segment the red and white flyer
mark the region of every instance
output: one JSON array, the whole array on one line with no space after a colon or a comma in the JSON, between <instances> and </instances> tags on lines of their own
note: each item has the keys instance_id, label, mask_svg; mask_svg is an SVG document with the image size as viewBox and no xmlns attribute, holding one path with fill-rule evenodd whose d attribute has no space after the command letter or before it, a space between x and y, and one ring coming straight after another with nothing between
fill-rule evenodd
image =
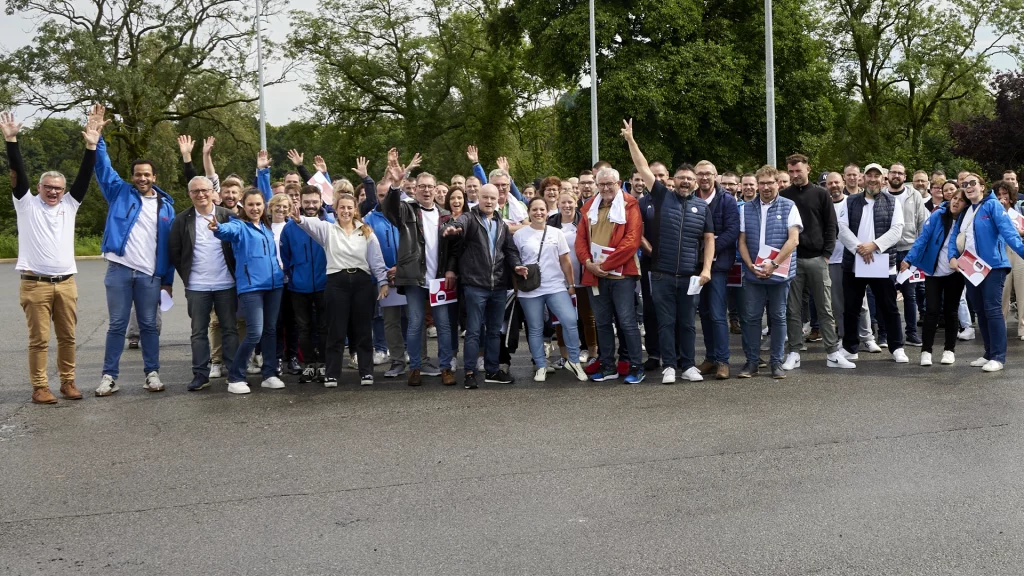
<instances>
[{"instance_id":1,"label":"red and white flyer","mask_svg":"<svg viewBox=\"0 0 1024 576\"><path fill-rule=\"evenodd\" d=\"M449 284L445 278L430 280L429 289L429 293L430 305L433 307L457 302L457 287L455 281Z\"/></svg>"},{"instance_id":2,"label":"red and white flyer","mask_svg":"<svg viewBox=\"0 0 1024 576\"><path fill-rule=\"evenodd\" d=\"M957 259L959 271L965 276L968 281L977 287L985 279L991 270L991 266L981 259L966 249L961 256Z\"/></svg>"},{"instance_id":3,"label":"red and white flyer","mask_svg":"<svg viewBox=\"0 0 1024 576\"><path fill-rule=\"evenodd\" d=\"M760 271L763 267L764 262L771 260L775 260L778 266L773 273L774 276L778 276L782 278L787 278L789 274L790 264L791 259L788 259L784 262L779 262L775 259L780 255L780 249L771 247L767 245L762 245L759 250L757 257L754 262L754 267Z\"/></svg>"},{"instance_id":4,"label":"red and white flyer","mask_svg":"<svg viewBox=\"0 0 1024 576\"><path fill-rule=\"evenodd\" d=\"M333 185L322 172L315 173L306 184L321 188L321 196L324 203L330 206L333 205Z\"/></svg>"}]
</instances>

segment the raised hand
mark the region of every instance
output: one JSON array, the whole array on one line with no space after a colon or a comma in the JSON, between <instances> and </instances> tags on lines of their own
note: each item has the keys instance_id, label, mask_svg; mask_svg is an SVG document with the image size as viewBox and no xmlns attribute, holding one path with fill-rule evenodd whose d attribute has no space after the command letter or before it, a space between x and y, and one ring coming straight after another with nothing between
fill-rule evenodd
<instances>
[{"instance_id":1,"label":"raised hand","mask_svg":"<svg viewBox=\"0 0 1024 576\"><path fill-rule=\"evenodd\" d=\"M102 105L97 103L91 107L87 115L87 123L98 126L98 127L101 132L103 127L111 121L105 119L105 107Z\"/></svg>"},{"instance_id":2,"label":"raised hand","mask_svg":"<svg viewBox=\"0 0 1024 576\"><path fill-rule=\"evenodd\" d=\"M632 119L627 120L623 119L623 127L620 131L620 134L627 142L633 140L633 134Z\"/></svg>"},{"instance_id":3,"label":"raised hand","mask_svg":"<svg viewBox=\"0 0 1024 576\"><path fill-rule=\"evenodd\" d=\"M400 165L396 163L388 165L387 171L387 175L393 185L398 186L403 182L405 174L405 169Z\"/></svg>"},{"instance_id":4,"label":"raised hand","mask_svg":"<svg viewBox=\"0 0 1024 576\"><path fill-rule=\"evenodd\" d=\"M304 158L304 154L299 153L296 149L290 149L287 153L288 159L296 166L302 166Z\"/></svg>"},{"instance_id":5,"label":"raised hand","mask_svg":"<svg viewBox=\"0 0 1024 576\"><path fill-rule=\"evenodd\" d=\"M324 160L321 156L317 155L314 158L314 166L316 170L326 175L327 173L327 168L326 164Z\"/></svg>"},{"instance_id":6,"label":"raised hand","mask_svg":"<svg viewBox=\"0 0 1024 576\"><path fill-rule=\"evenodd\" d=\"M478 151L477 147L473 145L469 145L467 149L467 156L471 163L475 164L479 163L479 158Z\"/></svg>"},{"instance_id":7,"label":"raised hand","mask_svg":"<svg viewBox=\"0 0 1024 576\"><path fill-rule=\"evenodd\" d=\"M208 157L211 153L215 143L215 137L211 136L206 138L203 145L203 155Z\"/></svg>"},{"instance_id":8,"label":"raised hand","mask_svg":"<svg viewBox=\"0 0 1024 576\"><path fill-rule=\"evenodd\" d=\"M387 157L388 166L393 162L397 164L398 162L398 149L394 147L388 150Z\"/></svg>"},{"instance_id":9,"label":"raised hand","mask_svg":"<svg viewBox=\"0 0 1024 576\"><path fill-rule=\"evenodd\" d=\"M12 112L4 112L0 114L0 127L7 142L16 142L17 136L23 124L16 121L16 120Z\"/></svg>"},{"instance_id":10,"label":"raised hand","mask_svg":"<svg viewBox=\"0 0 1024 576\"><path fill-rule=\"evenodd\" d=\"M364 157L360 157L356 159L356 167L352 169L361 179L365 179L368 175L368 167L369 161Z\"/></svg>"},{"instance_id":11,"label":"raised hand","mask_svg":"<svg viewBox=\"0 0 1024 576\"><path fill-rule=\"evenodd\" d=\"M271 163L271 159L268 154L267 150L259 150L257 158L257 169L269 168ZM292 154L290 150L289 155ZM301 163L301 157L300 160Z\"/></svg>"},{"instance_id":12,"label":"raised hand","mask_svg":"<svg viewBox=\"0 0 1024 576\"><path fill-rule=\"evenodd\" d=\"M90 150L95 150L101 137L100 128L91 123L87 123L82 134L86 144L86 148Z\"/></svg>"},{"instance_id":13,"label":"raised hand","mask_svg":"<svg viewBox=\"0 0 1024 576\"><path fill-rule=\"evenodd\" d=\"M421 164L422 160L422 156L417 152L412 159L408 165L404 167L403 172L407 174L413 170Z\"/></svg>"},{"instance_id":14,"label":"raised hand","mask_svg":"<svg viewBox=\"0 0 1024 576\"><path fill-rule=\"evenodd\" d=\"M179 135L177 139L180 152L184 162L190 162L193 148L194 146L194 141L190 135Z\"/></svg>"},{"instance_id":15,"label":"raised hand","mask_svg":"<svg viewBox=\"0 0 1024 576\"><path fill-rule=\"evenodd\" d=\"M509 172L509 163L507 157L499 157L496 161L497 166L504 171Z\"/></svg>"}]
</instances>

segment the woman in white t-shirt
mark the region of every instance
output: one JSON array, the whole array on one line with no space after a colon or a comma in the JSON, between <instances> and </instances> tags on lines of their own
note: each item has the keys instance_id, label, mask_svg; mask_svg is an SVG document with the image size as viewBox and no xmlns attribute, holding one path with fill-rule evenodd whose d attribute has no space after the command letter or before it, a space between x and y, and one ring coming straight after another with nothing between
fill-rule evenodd
<instances>
[{"instance_id":1,"label":"woman in white t-shirt","mask_svg":"<svg viewBox=\"0 0 1024 576\"><path fill-rule=\"evenodd\" d=\"M588 379L579 362L579 338L577 328L577 318L571 295L575 295L573 271L569 255L570 249L561 230L547 225L548 209L547 201L541 197L535 197L529 204L530 225L514 233L513 240L519 251L523 265L538 264L541 278L540 286L531 292L520 291L517 296L526 317L529 346L536 370L534 381L546 380L546 362L543 335L545 305L560 320L569 357L564 367L582 381Z\"/></svg>"}]
</instances>

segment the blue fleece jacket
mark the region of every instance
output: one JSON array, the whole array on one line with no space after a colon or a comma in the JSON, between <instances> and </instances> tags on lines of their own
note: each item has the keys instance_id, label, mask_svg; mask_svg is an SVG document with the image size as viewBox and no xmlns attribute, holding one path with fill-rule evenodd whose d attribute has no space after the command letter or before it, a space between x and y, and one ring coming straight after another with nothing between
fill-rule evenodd
<instances>
[{"instance_id":1,"label":"blue fleece jacket","mask_svg":"<svg viewBox=\"0 0 1024 576\"><path fill-rule=\"evenodd\" d=\"M241 294L249 292L264 291L280 288L284 286L284 274L278 263L276 245L272 229L265 225L258 226L235 218L227 222L220 224L214 234L219 240L231 242L236 262L235 274L237 293Z\"/></svg>"},{"instance_id":2,"label":"blue fleece jacket","mask_svg":"<svg viewBox=\"0 0 1024 576\"><path fill-rule=\"evenodd\" d=\"M969 232L974 234L977 252L977 256L994 269L1011 267L1006 251L1007 245L1024 259L1024 245L1019 234L994 193L990 193L979 202L973 223L973 230ZM966 207L954 224L951 232L955 239L959 232L961 222L970 207ZM950 244L948 256L952 259L961 256L954 239Z\"/></svg>"},{"instance_id":3,"label":"blue fleece jacket","mask_svg":"<svg viewBox=\"0 0 1024 576\"><path fill-rule=\"evenodd\" d=\"M124 256L127 241L141 211L142 197L133 184L122 179L112 167L106 148L105 139L100 138L96 150L95 173L101 192L108 205L108 211L101 246L101 252ZM157 187L152 186L158 197L157 230L157 250L155 257L154 276L161 278L161 285L168 286L173 285L174 269L171 263L168 242L171 226L175 217L174 202L172 197Z\"/></svg>"},{"instance_id":4,"label":"blue fleece jacket","mask_svg":"<svg viewBox=\"0 0 1024 576\"><path fill-rule=\"evenodd\" d=\"M326 264L326 255L323 247L318 243L294 221L289 220L281 233L280 250L284 273L289 277L289 291L304 294L308 294L325 290L327 281ZM321 209L320 218L329 222L335 222L334 218Z\"/></svg>"},{"instance_id":5,"label":"blue fleece jacket","mask_svg":"<svg viewBox=\"0 0 1024 576\"><path fill-rule=\"evenodd\" d=\"M944 202L941 206L928 217L921 231L904 260L930 276L934 273L941 249L945 244L948 235L943 222L943 216L949 211L948 202Z\"/></svg>"}]
</instances>

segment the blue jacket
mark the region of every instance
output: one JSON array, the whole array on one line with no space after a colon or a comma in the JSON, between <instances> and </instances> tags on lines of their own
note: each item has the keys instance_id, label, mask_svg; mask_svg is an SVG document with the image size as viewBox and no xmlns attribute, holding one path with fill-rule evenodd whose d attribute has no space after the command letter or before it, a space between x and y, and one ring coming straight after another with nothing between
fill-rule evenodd
<instances>
[{"instance_id":1,"label":"blue jacket","mask_svg":"<svg viewBox=\"0 0 1024 576\"><path fill-rule=\"evenodd\" d=\"M141 195L133 184L122 179L112 167L106 149L105 139L100 138L96 151L95 174L102 194L109 206L101 246L101 252L124 256L127 241L141 211L142 200ZM171 196L155 186L152 187L158 196L157 229L157 249L154 276L161 278L161 285L168 286L173 285L174 269L171 263L168 242L171 226L175 217L174 202Z\"/></svg>"},{"instance_id":2,"label":"blue jacket","mask_svg":"<svg viewBox=\"0 0 1024 576\"><path fill-rule=\"evenodd\" d=\"M399 230L384 215L378 206L363 217L363 221L372 228L379 242L385 264L389 269L396 266L397 260L399 241Z\"/></svg>"},{"instance_id":3,"label":"blue jacket","mask_svg":"<svg viewBox=\"0 0 1024 576\"><path fill-rule=\"evenodd\" d=\"M251 223L234 218L220 225L214 234L219 240L231 242L236 262L235 274L237 293L241 294L249 292L271 290L284 287L284 274L277 261L277 250L273 232L270 226L262 226L258 228Z\"/></svg>"},{"instance_id":4,"label":"blue jacket","mask_svg":"<svg viewBox=\"0 0 1024 576\"><path fill-rule=\"evenodd\" d=\"M299 226L290 219L281 233L280 250L284 273L289 277L289 291L298 293L307 294L324 291L326 287L327 278L326 267L327 263L324 248ZM321 209L320 218L330 222L334 222L334 218Z\"/></svg>"},{"instance_id":5,"label":"blue jacket","mask_svg":"<svg viewBox=\"0 0 1024 576\"><path fill-rule=\"evenodd\" d=\"M710 207L716 235L715 242L715 250L716 258L712 265L712 272L729 272L734 264L738 248L739 229L740 227L739 212L735 198L721 186L716 184L716 194Z\"/></svg>"},{"instance_id":6,"label":"blue jacket","mask_svg":"<svg viewBox=\"0 0 1024 576\"><path fill-rule=\"evenodd\" d=\"M978 256L994 269L1011 267L1006 251L1007 245L1024 259L1024 245L1019 234L994 193L989 193L979 204L973 223L973 230ZM960 229L960 224L970 207L966 207L954 224L951 233L956 237ZM961 255L957 249L956 242L952 241L949 248L948 258L957 258Z\"/></svg>"},{"instance_id":7,"label":"blue jacket","mask_svg":"<svg viewBox=\"0 0 1024 576\"><path fill-rule=\"evenodd\" d=\"M928 217L919 235L904 260L930 276L934 274L938 258L940 257L940 252L948 237L948 233L952 228L953 221L950 222L950 228L946 228L943 218L949 211L948 202L944 202L940 207Z\"/></svg>"}]
</instances>

